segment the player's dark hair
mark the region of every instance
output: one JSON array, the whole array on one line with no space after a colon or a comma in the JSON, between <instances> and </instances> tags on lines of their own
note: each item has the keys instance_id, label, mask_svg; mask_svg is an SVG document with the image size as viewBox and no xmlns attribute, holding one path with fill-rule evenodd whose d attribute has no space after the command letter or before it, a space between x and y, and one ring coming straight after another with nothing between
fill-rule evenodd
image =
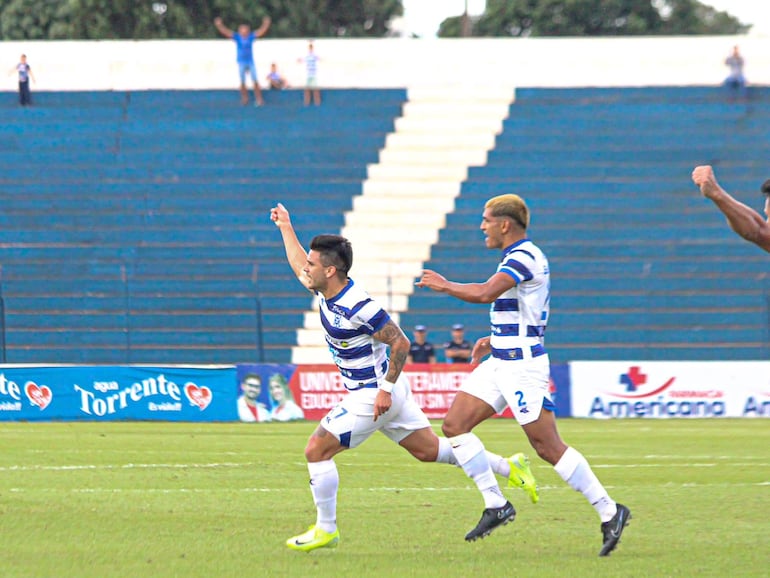
<instances>
[{"instance_id":1,"label":"player's dark hair","mask_svg":"<svg viewBox=\"0 0 770 578\"><path fill-rule=\"evenodd\" d=\"M324 234L314 237L310 244L310 249L316 251L320 254L322 266L334 266L341 275L346 276L352 266L353 258L352 246L349 240L339 235Z\"/></svg>"},{"instance_id":2,"label":"player's dark hair","mask_svg":"<svg viewBox=\"0 0 770 578\"><path fill-rule=\"evenodd\" d=\"M768 179L762 184L761 188L761 192L765 195L770 196L770 179Z\"/></svg>"}]
</instances>

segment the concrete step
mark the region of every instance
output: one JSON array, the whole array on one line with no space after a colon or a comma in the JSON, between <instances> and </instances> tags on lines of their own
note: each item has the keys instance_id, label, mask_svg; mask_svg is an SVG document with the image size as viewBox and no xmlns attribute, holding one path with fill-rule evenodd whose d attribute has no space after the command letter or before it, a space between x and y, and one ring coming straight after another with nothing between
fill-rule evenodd
<instances>
[{"instance_id":1,"label":"concrete step","mask_svg":"<svg viewBox=\"0 0 770 578\"><path fill-rule=\"evenodd\" d=\"M361 196L353 198L353 211L363 210L366 211L400 213L408 210L414 212L421 213L440 212L444 214L454 211L454 199L446 197L418 197L405 199L403 195L382 197Z\"/></svg>"},{"instance_id":2,"label":"concrete step","mask_svg":"<svg viewBox=\"0 0 770 578\"><path fill-rule=\"evenodd\" d=\"M394 226L409 227L423 227L436 229L436 230L444 228L446 224L446 215L439 213L432 213L426 214L421 212L417 212L403 208L397 211L384 213L380 211L368 211L360 210L347 212L345 215L345 227L356 228L366 228L370 227L372 223L377 223L389 229Z\"/></svg>"},{"instance_id":3,"label":"concrete step","mask_svg":"<svg viewBox=\"0 0 770 578\"><path fill-rule=\"evenodd\" d=\"M390 197L448 197L455 198L460 194L461 183L454 180L434 180L430 181L408 180L397 181L390 179L386 180L367 180L363 182L362 192L364 196L377 196L382 195Z\"/></svg>"},{"instance_id":4,"label":"concrete step","mask_svg":"<svg viewBox=\"0 0 770 578\"><path fill-rule=\"evenodd\" d=\"M438 134L408 133L391 133L387 135L385 144L386 148L419 148L454 149L472 147L490 151L495 146L495 135L491 133L487 134L467 133L459 131L449 131Z\"/></svg>"},{"instance_id":5,"label":"concrete step","mask_svg":"<svg viewBox=\"0 0 770 578\"><path fill-rule=\"evenodd\" d=\"M369 179L386 180L424 180L428 181L435 180L452 180L463 181L467 179L468 173L467 166L453 164L429 165L422 166L414 165L387 165L373 164L367 166L367 174Z\"/></svg>"},{"instance_id":6,"label":"concrete step","mask_svg":"<svg viewBox=\"0 0 770 578\"><path fill-rule=\"evenodd\" d=\"M474 148L441 149L423 148L416 147L411 149L403 148L384 149L380 151L379 160L381 164L396 165L415 165L426 166L452 164L450 165L482 166L486 164L488 155L486 150Z\"/></svg>"}]
</instances>

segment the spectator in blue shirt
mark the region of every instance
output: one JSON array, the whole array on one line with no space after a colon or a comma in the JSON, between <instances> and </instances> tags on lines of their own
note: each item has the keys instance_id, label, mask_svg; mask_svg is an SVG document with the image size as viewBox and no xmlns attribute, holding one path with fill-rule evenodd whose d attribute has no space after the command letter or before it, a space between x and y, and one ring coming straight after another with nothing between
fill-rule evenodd
<instances>
[{"instance_id":1,"label":"spectator in blue shirt","mask_svg":"<svg viewBox=\"0 0 770 578\"><path fill-rule=\"evenodd\" d=\"M245 106L249 101L246 83L246 76L248 72L252 80L255 102L255 106L261 106L263 101L260 87L258 83L256 67L253 56L253 44L256 39L265 35L271 24L271 18L265 15L260 26L257 30L252 31L248 24L240 24L237 33L225 26L221 18L217 17L214 21L217 30L224 36L233 40L237 48L237 61L239 69L241 101Z\"/></svg>"},{"instance_id":2,"label":"spectator in blue shirt","mask_svg":"<svg viewBox=\"0 0 770 578\"><path fill-rule=\"evenodd\" d=\"M723 83L729 87L738 90L744 89L746 85L746 79L743 72L744 60L739 50L739 46L735 45L730 56L725 59L725 64L729 69L729 74Z\"/></svg>"},{"instance_id":3,"label":"spectator in blue shirt","mask_svg":"<svg viewBox=\"0 0 770 578\"><path fill-rule=\"evenodd\" d=\"M21 54L20 61L12 70L11 73L18 72L19 99L21 106L26 106L31 105L30 80L35 80L31 68L27 62L27 58L25 54Z\"/></svg>"}]
</instances>

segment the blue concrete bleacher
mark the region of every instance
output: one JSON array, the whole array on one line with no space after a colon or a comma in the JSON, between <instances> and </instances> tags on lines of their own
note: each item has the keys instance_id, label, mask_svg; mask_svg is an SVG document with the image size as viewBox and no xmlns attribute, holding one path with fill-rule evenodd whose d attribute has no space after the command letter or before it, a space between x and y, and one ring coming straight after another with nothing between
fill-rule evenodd
<instances>
[{"instance_id":1,"label":"blue concrete bleacher","mask_svg":"<svg viewBox=\"0 0 770 578\"><path fill-rule=\"evenodd\" d=\"M339 231L354 194L359 194L368 163L374 163L407 95L403 90L325 90L323 106L303 108L299 90L267 94L264 108L242 107L236 91L176 91L35 93L33 108L19 109L11 92L0 96L2 153L0 157L0 285L5 325L5 361L21 363L183 363L286 362L312 298L296 281L286 261L280 237L269 219L269 209L279 200L289 208L300 238L306 243L314 234Z\"/></svg>"},{"instance_id":2,"label":"blue concrete bleacher","mask_svg":"<svg viewBox=\"0 0 770 578\"><path fill-rule=\"evenodd\" d=\"M552 278L552 309L546 342L554 361L581 360L766 359L770 353L770 263L766 254L729 231L722 214L699 194L689 178L694 165L713 164L723 185L760 212L763 204L758 187L769 176L767 160L770 149L770 88L752 87L746 100L736 100L717 87L648 87L640 88L520 89L486 166L473 168L426 266L466 283L484 280L494 272L499 253L485 251L479 225L484 202L493 195L514 192L524 196L533 211L530 235L549 255ZM434 344L448 339L451 323L464 322L468 338L488 334L488 305L458 305L449 297L418 290L401 322L408 332L415 323L427 323Z\"/></svg>"},{"instance_id":3,"label":"blue concrete bleacher","mask_svg":"<svg viewBox=\"0 0 770 578\"><path fill-rule=\"evenodd\" d=\"M339 230L364 177L367 163L373 163L407 95L401 90L327 91L322 108L302 108L298 92L268 93L265 108L241 107L234 91L165 91L89 93L37 93L34 108L18 109L12 92L0 98L2 153L0 157L0 266L6 361L20 363L223 363L247 361L287 362L310 297L294 279L267 211L278 200L288 205L301 238ZM481 281L493 272L499 254L485 250L478 226L485 199L511 191L524 195L533 211L531 235L549 255L552 272L552 316L546 340L555 362L576 359L764 359L770 351L768 310L770 283L767 255L730 232L718 211L691 185L689 173L696 164L713 163L724 185L759 210L758 184L764 181L770 144L770 90L752 86L747 102L731 100L717 87L657 87L649 88L520 89L486 167L473 168L427 266L462 281ZM419 289L401 319L407 333L415 323L427 323L434 344L448 339L450 324L463 321L472 339L488 332L487 308Z\"/></svg>"}]
</instances>

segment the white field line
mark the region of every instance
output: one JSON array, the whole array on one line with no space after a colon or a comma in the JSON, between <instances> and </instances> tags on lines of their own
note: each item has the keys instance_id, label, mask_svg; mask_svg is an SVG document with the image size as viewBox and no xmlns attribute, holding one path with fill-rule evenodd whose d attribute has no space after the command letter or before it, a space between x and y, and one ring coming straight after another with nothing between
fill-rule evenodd
<instances>
[{"instance_id":1,"label":"white field line","mask_svg":"<svg viewBox=\"0 0 770 578\"><path fill-rule=\"evenodd\" d=\"M210 494L215 492L234 493L274 493L285 494L289 492L307 492L307 488L231 488L216 487L218 488L74 488L67 489L55 488L46 489L10 488L6 491L13 493L50 493L115 494ZM345 488L345 492L380 492L384 493L403 492L423 493L469 491L478 491L474 486L456 486L454 487L381 487L363 488L349 487ZM719 487L757 487L770 486L770 481L742 483L685 483L677 484L669 482L657 485L668 489L681 488L685 489L694 488ZM574 491L565 484L557 486L541 486L539 491ZM608 489L615 489L615 486L604 486Z\"/></svg>"},{"instance_id":2,"label":"white field line","mask_svg":"<svg viewBox=\"0 0 770 578\"><path fill-rule=\"evenodd\" d=\"M67 471L90 470L110 470L133 469L182 469L235 468L247 466L251 467L256 465L252 463L222 462L220 463L194 464L168 464L164 463L148 464L134 464L134 463L114 465L105 464L99 465L88 464L80 465L44 466L40 465L24 466L0 466L0 471L10 472L21 471Z\"/></svg>"},{"instance_id":3,"label":"white field line","mask_svg":"<svg viewBox=\"0 0 770 578\"><path fill-rule=\"evenodd\" d=\"M109 470L142 469L205 469L255 467L257 464L253 462L216 462L212 463L189 463L181 464L159 463L97 464L62 465L56 466L34 465L22 465L0 466L0 472L50 471ZM707 468L723 466L740 467L770 467L770 462L731 462L727 463L705 462L693 462L681 461L675 464L678 469L685 468ZM592 463L591 467L595 469L628 468L671 468L671 463L612 464L611 464ZM404 463L380 462L347 462L339 461L338 464L343 467L366 467L397 468ZM298 467L305 467L305 462L287 462L285 466ZM533 469L547 468L547 465L538 465ZM743 455L742 459L754 459Z\"/></svg>"}]
</instances>

